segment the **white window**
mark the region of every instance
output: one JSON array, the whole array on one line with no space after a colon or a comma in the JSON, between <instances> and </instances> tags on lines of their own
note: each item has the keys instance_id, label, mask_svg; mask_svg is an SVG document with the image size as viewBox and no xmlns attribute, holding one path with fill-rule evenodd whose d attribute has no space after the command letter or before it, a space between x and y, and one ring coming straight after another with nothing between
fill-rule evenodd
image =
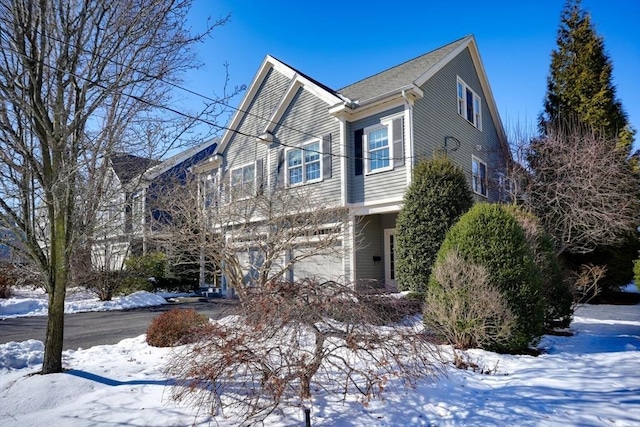
<instances>
[{"instance_id":1,"label":"white window","mask_svg":"<svg viewBox=\"0 0 640 427\"><path fill-rule=\"evenodd\" d=\"M218 184L218 174L209 174L204 178L203 185L204 199L205 207L210 207L217 206L220 194L220 190Z\"/></svg>"},{"instance_id":2,"label":"white window","mask_svg":"<svg viewBox=\"0 0 640 427\"><path fill-rule=\"evenodd\" d=\"M463 80L458 77L457 80L457 107L458 113L476 127L481 130L482 117L481 106L481 99Z\"/></svg>"},{"instance_id":3,"label":"white window","mask_svg":"<svg viewBox=\"0 0 640 427\"><path fill-rule=\"evenodd\" d=\"M394 146L397 155L402 156L402 145L403 141L402 122L401 116L395 116L381 119L379 124L368 127L363 130L363 156L365 160L365 169L366 173L373 173L394 169Z\"/></svg>"},{"instance_id":4,"label":"white window","mask_svg":"<svg viewBox=\"0 0 640 427\"><path fill-rule=\"evenodd\" d=\"M487 197L487 167L485 163L477 158L473 157L472 160L472 185L473 191L477 194Z\"/></svg>"},{"instance_id":5,"label":"white window","mask_svg":"<svg viewBox=\"0 0 640 427\"><path fill-rule=\"evenodd\" d=\"M304 144L299 148L290 149L286 153L287 179L288 184L292 186L307 183L316 182L322 180L322 166L321 161L322 157L320 141L315 141Z\"/></svg>"},{"instance_id":6,"label":"white window","mask_svg":"<svg viewBox=\"0 0 640 427\"><path fill-rule=\"evenodd\" d=\"M247 165L240 167L231 170L231 184L230 188L231 192L231 199L236 200L250 197L255 194L255 162Z\"/></svg>"}]
</instances>

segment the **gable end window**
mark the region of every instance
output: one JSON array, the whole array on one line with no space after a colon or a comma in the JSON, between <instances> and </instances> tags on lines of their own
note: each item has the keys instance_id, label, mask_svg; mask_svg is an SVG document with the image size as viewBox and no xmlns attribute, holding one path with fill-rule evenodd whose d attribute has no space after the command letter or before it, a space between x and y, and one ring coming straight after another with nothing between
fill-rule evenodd
<instances>
[{"instance_id":1,"label":"gable end window","mask_svg":"<svg viewBox=\"0 0 640 427\"><path fill-rule=\"evenodd\" d=\"M472 157L472 188L475 193L486 197L488 196L487 189L487 167L485 163L479 159Z\"/></svg>"},{"instance_id":2,"label":"gable end window","mask_svg":"<svg viewBox=\"0 0 640 427\"><path fill-rule=\"evenodd\" d=\"M482 121L481 99L463 80L458 77L457 80L457 107L458 113L473 125L480 130Z\"/></svg>"},{"instance_id":3,"label":"gable end window","mask_svg":"<svg viewBox=\"0 0 640 427\"><path fill-rule=\"evenodd\" d=\"M322 159L321 144L319 140L303 144L301 147L286 150L286 170L287 184L291 186L320 181L322 180Z\"/></svg>"}]
</instances>

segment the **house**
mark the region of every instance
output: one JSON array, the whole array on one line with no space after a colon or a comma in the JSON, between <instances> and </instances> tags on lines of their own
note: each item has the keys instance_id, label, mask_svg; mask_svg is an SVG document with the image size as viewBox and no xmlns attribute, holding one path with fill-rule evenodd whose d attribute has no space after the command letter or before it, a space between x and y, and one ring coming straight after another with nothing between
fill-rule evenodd
<instances>
[{"instance_id":1,"label":"house","mask_svg":"<svg viewBox=\"0 0 640 427\"><path fill-rule=\"evenodd\" d=\"M437 153L444 153L464 170L477 200L495 201L502 198L502 180L511 157L499 115L474 37L470 35L338 90L334 90L272 56L266 56L212 157L199 168L200 173L229 180L231 188L244 185L248 188L312 186L316 196L349 209L350 221L343 231L342 241L344 255L340 257L320 257L295 265L291 277L310 275L342 279L352 283L374 281L391 285L395 284L394 237L397 216L416 163Z\"/></svg>"},{"instance_id":2,"label":"house","mask_svg":"<svg viewBox=\"0 0 640 427\"><path fill-rule=\"evenodd\" d=\"M217 147L218 139L213 139L179 153L163 161L159 161L124 153L112 154L109 174L105 188L102 207L98 213L97 225L91 250L92 263L94 267L113 270L122 268L127 257L131 255L138 255L160 249L156 244L155 223L163 220L163 213L152 201L157 195L171 186L184 184L191 167L213 155Z\"/></svg>"}]
</instances>

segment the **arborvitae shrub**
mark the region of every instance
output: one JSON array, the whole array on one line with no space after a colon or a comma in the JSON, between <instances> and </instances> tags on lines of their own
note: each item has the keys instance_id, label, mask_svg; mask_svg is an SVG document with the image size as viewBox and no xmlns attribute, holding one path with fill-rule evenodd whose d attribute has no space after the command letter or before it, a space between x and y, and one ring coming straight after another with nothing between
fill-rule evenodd
<instances>
[{"instance_id":1,"label":"arborvitae shrub","mask_svg":"<svg viewBox=\"0 0 640 427\"><path fill-rule=\"evenodd\" d=\"M148 280L152 277L155 280L163 279L166 275L168 264L167 256L163 253L159 252L152 252L138 256L131 256L125 262L127 277L123 285L120 290L124 294L129 294L138 291L154 291L153 281Z\"/></svg>"},{"instance_id":2,"label":"arborvitae shrub","mask_svg":"<svg viewBox=\"0 0 640 427\"><path fill-rule=\"evenodd\" d=\"M503 295L516 320L512 334L506 341L488 343L485 348L501 351L514 352L525 350L541 336L543 330L544 306L541 294L541 281L540 272L534 261L523 230L514 217L499 205L482 203L476 205L468 212L449 230L437 256L437 262L442 262L450 251L455 251L467 262L483 266L488 270L490 284ZM440 286L432 275L429 292Z\"/></svg>"},{"instance_id":3,"label":"arborvitae shrub","mask_svg":"<svg viewBox=\"0 0 640 427\"><path fill-rule=\"evenodd\" d=\"M194 341L197 336L197 333L209 323L207 316L200 314L195 309L179 309L175 308L161 314L152 320L148 329L146 340L149 345L157 347L169 347L186 344Z\"/></svg>"},{"instance_id":4,"label":"arborvitae shrub","mask_svg":"<svg viewBox=\"0 0 640 427\"><path fill-rule=\"evenodd\" d=\"M541 276L542 295L545 306L545 327L549 328L558 327L569 327L573 314L573 302L574 298L569 281L564 276L559 262L555 254L555 250L552 238L549 234L545 232L538 218L533 214L513 205L504 207L513 215L525 232L525 236L532 253L534 261L540 270Z\"/></svg>"},{"instance_id":5,"label":"arborvitae shrub","mask_svg":"<svg viewBox=\"0 0 640 427\"><path fill-rule=\"evenodd\" d=\"M445 157L440 156L420 162L414 171L413 179L404 196L404 203L396 221L396 275L399 290L408 290L419 293L425 292L435 257L448 229L472 206L473 200L464 172Z\"/></svg>"}]
</instances>

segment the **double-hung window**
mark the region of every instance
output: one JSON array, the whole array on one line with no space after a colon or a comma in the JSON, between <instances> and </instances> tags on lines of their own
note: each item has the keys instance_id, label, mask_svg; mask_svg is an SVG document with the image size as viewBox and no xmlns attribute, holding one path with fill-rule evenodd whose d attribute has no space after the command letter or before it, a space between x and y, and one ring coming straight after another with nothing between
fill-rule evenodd
<instances>
[{"instance_id":1,"label":"double-hung window","mask_svg":"<svg viewBox=\"0 0 640 427\"><path fill-rule=\"evenodd\" d=\"M231 170L231 199L236 200L250 197L255 194L255 162L247 165L240 167Z\"/></svg>"},{"instance_id":2,"label":"double-hung window","mask_svg":"<svg viewBox=\"0 0 640 427\"><path fill-rule=\"evenodd\" d=\"M290 186L314 182L322 180L322 157L320 141L314 141L302 145L301 147L288 150L286 154L287 175L288 183Z\"/></svg>"},{"instance_id":3,"label":"double-hung window","mask_svg":"<svg viewBox=\"0 0 640 427\"><path fill-rule=\"evenodd\" d=\"M482 117L481 102L480 98L463 80L458 77L457 80L457 106L458 114L465 118L468 121L477 128L481 130Z\"/></svg>"},{"instance_id":4,"label":"double-hung window","mask_svg":"<svg viewBox=\"0 0 640 427\"><path fill-rule=\"evenodd\" d=\"M365 135L367 155L369 167L369 172L373 172L379 170L385 170L391 168L391 152L388 126L383 125L382 125L367 129Z\"/></svg>"},{"instance_id":5,"label":"double-hung window","mask_svg":"<svg viewBox=\"0 0 640 427\"><path fill-rule=\"evenodd\" d=\"M479 159L472 157L472 185L473 191L477 194L487 197L487 167L485 163Z\"/></svg>"}]
</instances>

